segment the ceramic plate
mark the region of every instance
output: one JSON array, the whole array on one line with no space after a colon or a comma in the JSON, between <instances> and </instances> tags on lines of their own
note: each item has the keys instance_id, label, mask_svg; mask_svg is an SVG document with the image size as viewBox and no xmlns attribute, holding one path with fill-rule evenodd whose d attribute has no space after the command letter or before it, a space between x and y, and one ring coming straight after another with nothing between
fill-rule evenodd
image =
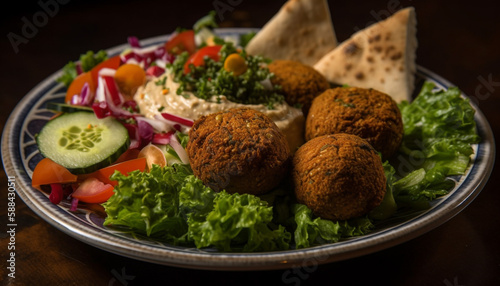
<instances>
[{"instance_id":1,"label":"ceramic plate","mask_svg":"<svg viewBox=\"0 0 500 286\"><path fill-rule=\"evenodd\" d=\"M457 182L455 189L445 196L433 202L431 207L428 211L401 214L379 226L371 234L335 243L305 249L259 253L223 253L212 250L204 250L173 246L105 228L102 225L104 218L96 211L81 209L74 213L68 211L69 205L55 205L50 202L47 195L40 192L31 187L31 177L35 166L42 158L35 143L34 136L53 114L44 107L50 101L63 102L66 88L54 80L60 76L62 71L58 71L38 85L21 100L8 119L2 137L2 159L7 176L15 176L18 196L38 215L63 232L90 245L121 255L140 260L161 264L191 268L227 270L277 269L303 265L303 263L323 263L347 259L375 252L410 240L442 224L465 208L479 193L486 183L493 167L495 152L494 141L491 129L483 114L476 108L475 120L482 142L474 146L475 152L471 165L465 175L456 178ZM423 67L417 67L417 85L415 90L419 91L423 81L434 81L439 88L449 88L452 84ZM220 35L229 37L248 32L248 29L218 29ZM161 36L140 42L144 46L159 44L165 41L168 36ZM129 45L125 44L108 50L109 55L117 54Z\"/></svg>"}]
</instances>

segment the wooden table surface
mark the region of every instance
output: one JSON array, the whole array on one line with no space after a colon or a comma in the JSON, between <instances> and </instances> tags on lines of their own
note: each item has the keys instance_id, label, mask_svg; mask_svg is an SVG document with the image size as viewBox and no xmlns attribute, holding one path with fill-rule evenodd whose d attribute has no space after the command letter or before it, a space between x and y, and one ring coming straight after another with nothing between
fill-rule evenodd
<instances>
[{"instance_id":1,"label":"wooden table surface","mask_svg":"<svg viewBox=\"0 0 500 286\"><path fill-rule=\"evenodd\" d=\"M20 199L16 199L16 271L14 279L7 277L8 241L7 226L7 178L5 173L0 174L0 280L6 285L154 285L160 282L164 285L196 285L200 284L235 285L306 285L311 283L339 285L500 285L500 215L499 168L495 168L486 186L475 200L463 211L441 226L419 237L391 248L365 256L305 269L289 269L266 271L239 271L235 272L196 270L156 265L119 256L88 245L61 232L33 213ZM222 26L247 27L261 27L281 6L285 1L241 0L185 1L96 1L42 0L41 3L51 3L51 15L44 17L39 13L44 9L36 1L12 3L12 8L2 10L0 65L2 72L0 79L0 118L2 129L11 111L20 99L38 83L87 50L97 50L123 44L130 35L143 39L172 32L178 26L189 27L199 18L214 8L214 4L226 3L228 8L223 14ZM496 1L446 1L423 0L417 1L378 0L374 1L329 1L332 18L339 41L348 38L355 30L384 17L394 9L413 5L417 11L419 44L416 63L435 72L460 87L464 93L476 99L480 109L486 116L495 134L500 134L500 25ZM6 35L10 32L21 35L25 21L32 21L35 15L40 26L20 45L16 54Z\"/></svg>"}]
</instances>

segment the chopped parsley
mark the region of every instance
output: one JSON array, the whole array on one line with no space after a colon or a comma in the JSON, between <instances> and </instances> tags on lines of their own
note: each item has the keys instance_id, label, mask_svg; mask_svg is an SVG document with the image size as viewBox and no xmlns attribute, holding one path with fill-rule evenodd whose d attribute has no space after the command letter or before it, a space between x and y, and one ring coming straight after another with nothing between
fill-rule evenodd
<instances>
[{"instance_id":1,"label":"chopped parsley","mask_svg":"<svg viewBox=\"0 0 500 286\"><path fill-rule=\"evenodd\" d=\"M253 56L249 55L243 50L239 50L230 42L226 42L217 37L216 44L221 44L220 57L219 62L205 56L205 64L197 67L191 66L190 73L184 74L184 65L188 59L189 55L185 52L179 55L172 64L167 65L175 77L172 79L180 84L176 94L181 95L187 92L191 92L197 97L206 100L211 100L215 96L215 101L220 103L220 96L226 96L227 99L233 102L245 104L264 104L270 109L274 109L274 104L284 102L284 97L278 93L280 89L263 83L270 80L273 75L265 65L271 61L259 56ZM238 76L234 76L232 72L224 70L224 61L232 53L237 53L244 58L247 66L246 72Z\"/></svg>"},{"instance_id":2,"label":"chopped parsley","mask_svg":"<svg viewBox=\"0 0 500 286\"><path fill-rule=\"evenodd\" d=\"M166 82L167 78L166 76L163 77L155 81L155 85L157 86L161 86L165 87Z\"/></svg>"},{"instance_id":3,"label":"chopped parsley","mask_svg":"<svg viewBox=\"0 0 500 286\"><path fill-rule=\"evenodd\" d=\"M355 105L351 103L347 103L345 102L341 99L335 99L335 102L339 102L345 107L355 108Z\"/></svg>"}]
</instances>

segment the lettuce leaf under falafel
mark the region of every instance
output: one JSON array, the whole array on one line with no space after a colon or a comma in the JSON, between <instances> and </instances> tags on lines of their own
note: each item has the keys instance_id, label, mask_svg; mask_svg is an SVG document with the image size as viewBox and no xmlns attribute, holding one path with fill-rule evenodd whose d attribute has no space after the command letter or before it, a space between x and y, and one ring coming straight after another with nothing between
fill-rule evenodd
<instances>
[{"instance_id":1,"label":"lettuce leaf under falafel","mask_svg":"<svg viewBox=\"0 0 500 286\"><path fill-rule=\"evenodd\" d=\"M471 145L480 142L480 138L476 132L476 124L474 120L475 109L470 105L469 99L461 96L461 91L455 87L451 87L446 90L440 89L436 91L436 85L432 82L426 82L413 102L404 101L399 104L404 126L404 134L399 156L392 162L400 178L394 185L394 196L399 205L407 205L413 208L421 208L427 206L429 201L446 194L454 187L455 183L449 177L455 175L460 175L464 174L469 165L474 150Z\"/></svg>"},{"instance_id":2,"label":"lettuce leaf under falafel","mask_svg":"<svg viewBox=\"0 0 500 286\"><path fill-rule=\"evenodd\" d=\"M133 171L126 176L116 171L110 178L119 182L115 189L115 193L104 205L107 215L103 225L129 230L136 234L157 239L171 244L202 247L215 247L221 251L237 250L242 251L267 251L288 249L291 236L283 226L275 226L270 223L272 219L272 208L264 201L255 196L235 194L231 195L223 191L217 193L203 184L201 180L195 177L188 165L176 164L172 166L159 167L155 164L149 172Z\"/></svg>"},{"instance_id":3,"label":"lettuce leaf under falafel","mask_svg":"<svg viewBox=\"0 0 500 286\"><path fill-rule=\"evenodd\" d=\"M371 231L374 226L369 218L362 217L346 221L334 221L323 219L319 217L314 217L312 210L305 205L301 204L294 204L292 207L292 212L295 218L296 225L296 229L294 233L296 248L306 248L315 245L336 242L343 238L364 235Z\"/></svg>"}]
</instances>

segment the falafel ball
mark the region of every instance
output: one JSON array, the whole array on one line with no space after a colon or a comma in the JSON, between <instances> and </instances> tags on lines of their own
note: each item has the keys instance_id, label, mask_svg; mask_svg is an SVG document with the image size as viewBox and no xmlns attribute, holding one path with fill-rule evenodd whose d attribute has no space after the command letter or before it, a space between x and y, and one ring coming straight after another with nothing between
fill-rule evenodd
<instances>
[{"instance_id":1,"label":"falafel ball","mask_svg":"<svg viewBox=\"0 0 500 286\"><path fill-rule=\"evenodd\" d=\"M229 193L248 193L256 195L270 191L278 185L289 170L291 156L288 143L283 133L270 118L260 111L244 108L234 108L204 116L196 120L189 132L189 140L187 146L187 152L194 175L201 179L206 185L217 191L225 190Z\"/></svg>"},{"instance_id":2,"label":"falafel ball","mask_svg":"<svg viewBox=\"0 0 500 286\"><path fill-rule=\"evenodd\" d=\"M403 136L403 124L401 114L396 102L388 95L374 89L369 89L353 87L339 87L327 90L314 99L308 115L306 119L306 127L305 136L307 140L326 134L347 133L356 135L368 141L375 149L381 153L384 159L391 157L397 150L401 143Z\"/></svg>"},{"instance_id":3,"label":"falafel ball","mask_svg":"<svg viewBox=\"0 0 500 286\"><path fill-rule=\"evenodd\" d=\"M279 85L283 88L281 92L285 97L287 103L292 106L300 105L305 116L306 115L314 98L330 87L329 83L324 76L313 68L297 61L287 60L273 60L268 66L269 70L275 75L271 80L274 85Z\"/></svg>"},{"instance_id":4,"label":"falafel ball","mask_svg":"<svg viewBox=\"0 0 500 286\"><path fill-rule=\"evenodd\" d=\"M312 210L314 214L323 218L333 220L344 220L365 215L381 203L386 191L386 179L381 159L379 155L367 141L357 136L348 134L336 134L319 136L307 142L298 149L293 158L292 178L297 201L306 205Z\"/></svg>"}]
</instances>

